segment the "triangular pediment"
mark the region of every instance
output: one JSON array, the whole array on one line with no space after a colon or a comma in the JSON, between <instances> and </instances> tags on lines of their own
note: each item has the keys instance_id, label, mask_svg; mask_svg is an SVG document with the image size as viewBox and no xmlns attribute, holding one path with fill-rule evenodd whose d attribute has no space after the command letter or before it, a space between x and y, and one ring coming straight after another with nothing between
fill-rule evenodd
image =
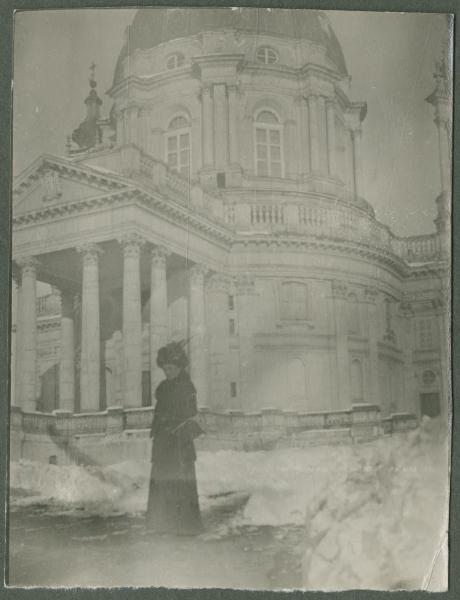
<instances>
[{"instance_id":1,"label":"triangular pediment","mask_svg":"<svg viewBox=\"0 0 460 600\"><path fill-rule=\"evenodd\" d=\"M70 203L105 195L125 189L129 189L130 185L118 175L63 158L47 155L41 157L15 179L13 186L13 216L63 203Z\"/></svg>"}]
</instances>

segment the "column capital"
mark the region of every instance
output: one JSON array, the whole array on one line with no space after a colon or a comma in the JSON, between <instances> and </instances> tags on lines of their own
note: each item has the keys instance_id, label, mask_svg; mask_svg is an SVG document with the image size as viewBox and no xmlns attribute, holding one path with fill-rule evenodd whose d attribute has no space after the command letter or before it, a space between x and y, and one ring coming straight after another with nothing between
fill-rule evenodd
<instances>
[{"instance_id":1,"label":"column capital","mask_svg":"<svg viewBox=\"0 0 460 600\"><path fill-rule=\"evenodd\" d=\"M15 261L21 271L21 275L35 275L38 268L40 264L38 260L34 257L30 256L23 256L15 258Z\"/></svg>"},{"instance_id":2,"label":"column capital","mask_svg":"<svg viewBox=\"0 0 460 600\"><path fill-rule=\"evenodd\" d=\"M97 264L99 257L103 252L99 245L95 243L87 243L85 244L79 245L76 249L78 253L82 256L84 264Z\"/></svg>"},{"instance_id":3,"label":"column capital","mask_svg":"<svg viewBox=\"0 0 460 600\"><path fill-rule=\"evenodd\" d=\"M253 275L249 274L238 274L236 280L237 290L239 295L251 295L255 294L255 279Z\"/></svg>"},{"instance_id":4,"label":"column capital","mask_svg":"<svg viewBox=\"0 0 460 600\"><path fill-rule=\"evenodd\" d=\"M198 263L192 266L189 270L190 277L190 281L192 284L196 283L200 283L204 282L204 278L208 272L208 266Z\"/></svg>"},{"instance_id":5,"label":"column capital","mask_svg":"<svg viewBox=\"0 0 460 600\"><path fill-rule=\"evenodd\" d=\"M140 252L141 247L145 244L145 239L141 236L136 233L129 233L122 236L118 239L119 244L122 246L123 250L124 256L138 256Z\"/></svg>"},{"instance_id":6,"label":"column capital","mask_svg":"<svg viewBox=\"0 0 460 600\"><path fill-rule=\"evenodd\" d=\"M152 261L152 264L159 265L163 265L166 259L171 255L171 251L165 246L160 245L156 245L151 248L150 253Z\"/></svg>"},{"instance_id":7,"label":"column capital","mask_svg":"<svg viewBox=\"0 0 460 600\"><path fill-rule=\"evenodd\" d=\"M339 280L333 280L331 284L332 292L333 298L344 299L345 301L348 287L347 283Z\"/></svg>"},{"instance_id":8,"label":"column capital","mask_svg":"<svg viewBox=\"0 0 460 600\"><path fill-rule=\"evenodd\" d=\"M376 303L376 300L379 294L379 292L377 288L370 286L366 286L364 289L364 295L365 301L369 303L374 304Z\"/></svg>"},{"instance_id":9,"label":"column capital","mask_svg":"<svg viewBox=\"0 0 460 600\"><path fill-rule=\"evenodd\" d=\"M230 277L225 274L221 273L214 273L209 277L208 282L208 289L213 292L219 292L228 293L229 288L231 281Z\"/></svg>"}]
</instances>

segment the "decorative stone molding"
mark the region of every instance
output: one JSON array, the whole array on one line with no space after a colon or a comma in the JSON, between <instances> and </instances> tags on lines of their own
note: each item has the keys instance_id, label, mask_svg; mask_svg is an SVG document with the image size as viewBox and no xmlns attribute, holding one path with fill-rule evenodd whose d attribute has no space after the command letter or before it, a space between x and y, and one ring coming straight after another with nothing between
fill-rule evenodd
<instances>
[{"instance_id":1,"label":"decorative stone molding","mask_svg":"<svg viewBox=\"0 0 460 600\"><path fill-rule=\"evenodd\" d=\"M15 259L16 264L18 265L21 270L21 276L28 275L36 275L37 270L40 265L39 261L35 257L29 256L22 256L24 257L19 257Z\"/></svg>"},{"instance_id":2,"label":"decorative stone molding","mask_svg":"<svg viewBox=\"0 0 460 600\"><path fill-rule=\"evenodd\" d=\"M191 284L204 284L204 279L208 272L208 267L202 264L197 263L190 268L189 271L190 280Z\"/></svg>"},{"instance_id":3,"label":"decorative stone molding","mask_svg":"<svg viewBox=\"0 0 460 600\"><path fill-rule=\"evenodd\" d=\"M157 245L152 247L150 252L151 256L152 263L158 265L164 265L167 258L171 255L171 251L166 247L161 245Z\"/></svg>"},{"instance_id":4,"label":"decorative stone molding","mask_svg":"<svg viewBox=\"0 0 460 600\"><path fill-rule=\"evenodd\" d=\"M339 280L333 280L331 284L332 292L334 298L338 298L341 299L346 300L347 294L348 285L344 282Z\"/></svg>"},{"instance_id":5,"label":"decorative stone molding","mask_svg":"<svg viewBox=\"0 0 460 600\"><path fill-rule=\"evenodd\" d=\"M413 314L413 306L411 302L407 300L404 300L399 303L399 312L402 317L411 317Z\"/></svg>"},{"instance_id":6,"label":"decorative stone molding","mask_svg":"<svg viewBox=\"0 0 460 600\"><path fill-rule=\"evenodd\" d=\"M238 295L251 295L255 294L255 279L253 275L249 274L238 274L236 280L236 287Z\"/></svg>"},{"instance_id":7,"label":"decorative stone molding","mask_svg":"<svg viewBox=\"0 0 460 600\"><path fill-rule=\"evenodd\" d=\"M44 202L51 201L60 198L62 195L62 190L59 173L56 170L48 168L41 174L40 178L40 182L42 190L42 198Z\"/></svg>"},{"instance_id":8,"label":"decorative stone molding","mask_svg":"<svg viewBox=\"0 0 460 600\"><path fill-rule=\"evenodd\" d=\"M366 302L373 304L375 304L379 293L378 289L374 287L370 286L366 286L364 289L364 298Z\"/></svg>"},{"instance_id":9,"label":"decorative stone molding","mask_svg":"<svg viewBox=\"0 0 460 600\"><path fill-rule=\"evenodd\" d=\"M125 256L139 256L141 248L145 243L146 240L141 236L136 233L129 233L117 239L122 247Z\"/></svg>"},{"instance_id":10,"label":"decorative stone molding","mask_svg":"<svg viewBox=\"0 0 460 600\"><path fill-rule=\"evenodd\" d=\"M230 277L225 274L221 273L213 273L209 278L207 282L209 291L213 292L217 292L228 293L231 281Z\"/></svg>"},{"instance_id":11,"label":"decorative stone molding","mask_svg":"<svg viewBox=\"0 0 460 600\"><path fill-rule=\"evenodd\" d=\"M77 252L82 255L83 260L84 264L97 264L99 257L103 252L102 248L95 243L87 243L81 245L76 248Z\"/></svg>"}]
</instances>

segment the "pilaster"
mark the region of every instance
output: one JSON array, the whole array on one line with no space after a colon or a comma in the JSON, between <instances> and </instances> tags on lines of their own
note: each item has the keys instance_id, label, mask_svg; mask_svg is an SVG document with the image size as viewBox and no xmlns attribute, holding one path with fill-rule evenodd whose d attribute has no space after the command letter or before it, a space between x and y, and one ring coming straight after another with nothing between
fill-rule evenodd
<instances>
[{"instance_id":1,"label":"pilaster","mask_svg":"<svg viewBox=\"0 0 460 600\"><path fill-rule=\"evenodd\" d=\"M229 330L228 307L228 295L230 280L225 274L215 273L209 278L207 288L207 319L209 335L209 407L219 410L227 409L230 394L229 371Z\"/></svg>"},{"instance_id":2,"label":"pilaster","mask_svg":"<svg viewBox=\"0 0 460 600\"><path fill-rule=\"evenodd\" d=\"M336 335L336 354L338 382L338 399L339 405L336 409L349 409L351 404L350 379L350 366L348 342L348 330L347 317L348 313L347 306L347 283L335 279L332 283L332 295L334 299L334 308Z\"/></svg>"}]
</instances>

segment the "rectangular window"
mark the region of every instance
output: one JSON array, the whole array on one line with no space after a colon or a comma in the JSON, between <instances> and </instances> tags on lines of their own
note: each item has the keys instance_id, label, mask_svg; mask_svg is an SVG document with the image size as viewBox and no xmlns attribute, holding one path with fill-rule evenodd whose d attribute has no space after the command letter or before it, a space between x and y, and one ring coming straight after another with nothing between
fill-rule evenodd
<instances>
[{"instance_id":1,"label":"rectangular window","mask_svg":"<svg viewBox=\"0 0 460 600\"><path fill-rule=\"evenodd\" d=\"M236 334L235 333L235 321L234 319L230 319L229 322L229 333L232 335Z\"/></svg>"},{"instance_id":2,"label":"rectangular window","mask_svg":"<svg viewBox=\"0 0 460 600\"><path fill-rule=\"evenodd\" d=\"M278 177L282 177L282 163L281 140L281 134L279 129L274 129L269 126L263 127L256 127L256 167L258 176Z\"/></svg>"},{"instance_id":3,"label":"rectangular window","mask_svg":"<svg viewBox=\"0 0 460 600\"><path fill-rule=\"evenodd\" d=\"M174 133L167 136L167 158L168 166L182 175L188 178L190 167L190 133Z\"/></svg>"},{"instance_id":4,"label":"rectangular window","mask_svg":"<svg viewBox=\"0 0 460 600\"><path fill-rule=\"evenodd\" d=\"M237 396L237 387L236 382L230 382L230 387L231 397L234 398Z\"/></svg>"},{"instance_id":5,"label":"rectangular window","mask_svg":"<svg viewBox=\"0 0 460 600\"><path fill-rule=\"evenodd\" d=\"M234 310L234 297L233 295L229 295L228 298L228 309L230 310Z\"/></svg>"}]
</instances>

